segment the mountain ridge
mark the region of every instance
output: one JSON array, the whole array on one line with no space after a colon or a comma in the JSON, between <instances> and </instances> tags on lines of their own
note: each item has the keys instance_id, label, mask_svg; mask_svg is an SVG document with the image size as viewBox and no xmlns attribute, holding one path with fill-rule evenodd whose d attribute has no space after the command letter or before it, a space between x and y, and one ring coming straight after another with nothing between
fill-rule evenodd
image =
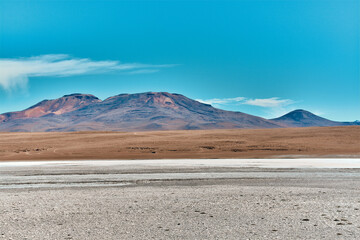
<instances>
[{"instance_id":1,"label":"mountain ridge","mask_svg":"<svg viewBox=\"0 0 360 240\"><path fill-rule=\"evenodd\" d=\"M336 122L322 118L304 110L296 110L275 119L267 119L245 113L222 110L189 98L181 94L164 92L146 92L131 94L123 93L101 100L94 95L77 93L66 95L60 98L42 101L22 111L0 114L0 131L97 131L101 130L118 131L176 130L243 128L279 128L290 127L355 125L355 123L348 123Z\"/></svg>"}]
</instances>

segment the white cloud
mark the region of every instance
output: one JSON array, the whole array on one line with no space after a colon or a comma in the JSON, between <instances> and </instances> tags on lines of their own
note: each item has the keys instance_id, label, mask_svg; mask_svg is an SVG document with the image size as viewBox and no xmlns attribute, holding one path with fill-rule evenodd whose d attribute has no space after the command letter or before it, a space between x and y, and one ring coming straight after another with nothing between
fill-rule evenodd
<instances>
[{"instance_id":1,"label":"white cloud","mask_svg":"<svg viewBox=\"0 0 360 240\"><path fill-rule=\"evenodd\" d=\"M22 87L26 86L29 77L41 77L45 76L52 77L60 77L85 74L92 74L110 71L128 71L132 74L150 73L155 72L160 68L172 67L177 65L172 64L162 65L157 65L134 63L121 63L118 61L96 61L86 58L73 58L65 54L49 54L26 58L6 58L0 59L0 86L6 90L10 90L17 87Z\"/></svg>"},{"instance_id":2,"label":"white cloud","mask_svg":"<svg viewBox=\"0 0 360 240\"><path fill-rule=\"evenodd\" d=\"M282 99L278 97L266 98L261 99L259 98L254 99L242 97L237 97L233 98L217 98L205 100L197 99L197 101L204 103L213 105L215 107L224 109L231 110L237 109L240 105L247 105L259 107L260 109L256 110L258 116L260 111L261 115L266 118L273 118L278 117L292 110L293 110L293 104L298 103L294 101L289 99Z\"/></svg>"},{"instance_id":3,"label":"white cloud","mask_svg":"<svg viewBox=\"0 0 360 240\"><path fill-rule=\"evenodd\" d=\"M205 100L197 99L197 101L208 104L217 104L221 105L228 104L232 104L236 103L241 102L246 99L243 97L237 97L233 98L225 98L221 99L217 98Z\"/></svg>"},{"instance_id":4,"label":"white cloud","mask_svg":"<svg viewBox=\"0 0 360 240\"><path fill-rule=\"evenodd\" d=\"M243 104L251 105L255 106L266 107L280 107L288 105L293 103L293 101L289 99L281 99L277 97L271 97L273 98L261 99L250 99L246 100Z\"/></svg>"},{"instance_id":5,"label":"white cloud","mask_svg":"<svg viewBox=\"0 0 360 240\"><path fill-rule=\"evenodd\" d=\"M268 108L273 108L286 106L291 104L295 102L289 99L281 99L277 97L268 98L264 99L250 99L243 97L236 97L234 98L221 98L223 99L217 98L205 100L197 99L197 101L204 103L210 104L221 105L228 105L241 104L250 105Z\"/></svg>"}]
</instances>

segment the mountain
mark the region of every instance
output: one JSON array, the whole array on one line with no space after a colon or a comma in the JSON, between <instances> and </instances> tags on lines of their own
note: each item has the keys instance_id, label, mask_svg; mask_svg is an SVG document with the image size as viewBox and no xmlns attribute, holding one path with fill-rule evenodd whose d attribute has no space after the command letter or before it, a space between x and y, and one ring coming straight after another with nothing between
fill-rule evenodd
<instances>
[{"instance_id":1,"label":"mountain","mask_svg":"<svg viewBox=\"0 0 360 240\"><path fill-rule=\"evenodd\" d=\"M101 102L101 100L96 97L92 95L86 94L73 94L69 95L66 95L58 99L52 100L44 100L33 106L25 110L17 112L13 112L2 114L0 116L0 122L5 122L17 119L36 118L48 115L58 115L73 111L94 103Z\"/></svg>"},{"instance_id":2,"label":"mountain","mask_svg":"<svg viewBox=\"0 0 360 240\"><path fill-rule=\"evenodd\" d=\"M148 92L133 94L122 94L107 98L103 101L92 95L86 94L76 94L66 95L58 99L50 100L45 100L23 111L0 114L0 131L79 131L132 131L165 130L218 129L245 128L270 128L293 127L354 125L358 123L345 123L332 121L322 118L304 110L296 110L276 119L267 119L239 112L225 111L191 99L179 94L163 92Z\"/></svg>"},{"instance_id":3,"label":"mountain","mask_svg":"<svg viewBox=\"0 0 360 240\"><path fill-rule=\"evenodd\" d=\"M329 120L318 116L308 111L300 109L299 109L288 113L278 118L272 119L271 120L280 124L281 124L285 125L289 127L307 127L318 126L322 127L327 126L338 126L353 125L357 125L356 121L352 123L348 122L338 122Z\"/></svg>"},{"instance_id":4,"label":"mountain","mask_svg":"<svg viewBox=\"0 0 360 240\"><path fill-rule=\"evenodd\" d=\"M67 95L59 99L41 102L26 110L20 112L1 114L0 118L3 121L0 124L0 131L72 131L105 130L128 131L158 130L193 129L214 129L237 128L273 128L284 127L283 125L263 118L239 112L225 111L191 99L179 94L173 94L165 92L146 92L148 93L128 94L122 94L108 98L102 101L91 95L77 94ZM38 114L31 115L32 110Z\"/></svg>"}]
</instances>

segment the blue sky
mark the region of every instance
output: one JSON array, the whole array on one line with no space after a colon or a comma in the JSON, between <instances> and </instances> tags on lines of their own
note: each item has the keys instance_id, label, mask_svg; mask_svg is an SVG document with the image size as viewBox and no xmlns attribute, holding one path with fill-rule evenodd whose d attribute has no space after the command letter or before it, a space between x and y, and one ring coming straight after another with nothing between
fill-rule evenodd
<instances>
[{"instance_id":1,"label":"blue sky","mask_svg":"<svg viewBox=\"0 0 360 240\"><path fill-rule=\"evenodd\" d=\"M344 121L353 121L360 118L360 1L295 0L281 1L118 1L76 1L0 0L0 112L21 110L44 99L58 98L63 95L76 92L93 94L103 99L116 94L152 91L163 91L181 93L191 98L210 103L219 108L244 112L270 118L298 108L306 109L327 118Z\"/></svg>"}]
</instances>

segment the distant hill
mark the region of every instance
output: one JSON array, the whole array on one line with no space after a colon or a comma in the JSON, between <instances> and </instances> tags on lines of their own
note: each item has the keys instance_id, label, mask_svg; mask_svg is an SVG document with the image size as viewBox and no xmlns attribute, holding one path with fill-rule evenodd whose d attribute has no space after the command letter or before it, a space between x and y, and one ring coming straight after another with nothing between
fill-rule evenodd
<instances>
[{"instance_id":1,"label":"distant hill","mask_svg":"<svg viewBox=\"0 0 360 240\"><path fill-rule=\"evenodd\" d=\"M353 125L357 125L357 121L350 123L352 122L338 122L329 120L318 116L308 111L300 109L299 109L288 113L278 118L272 119L271 120L289 127L308 127L317 126L321 127L328 126L338 126Z\"/></svg>"},{"instance_id":2,"label":"distant hill","mask_svg":"<svg viewBox=\"0 0 360 240\"><path fill-rule=\"evenodd\" d=\"M158 130L222 129L241 128L271 128L317 126L332 126L353 125L357 123L347 123L335 122L322 118L303 110L297 110L289 113L279 118L269 120L240 112L225 111L191 99L179 94L163 92L148 92L135 94L122 94L107 98L103 101L92 95L86 94L76 94L66 95L60 98L52 100L45 100L23 111L0 114L0 131L106 131L135 131Z\"/></svg>"}]
</instances>

